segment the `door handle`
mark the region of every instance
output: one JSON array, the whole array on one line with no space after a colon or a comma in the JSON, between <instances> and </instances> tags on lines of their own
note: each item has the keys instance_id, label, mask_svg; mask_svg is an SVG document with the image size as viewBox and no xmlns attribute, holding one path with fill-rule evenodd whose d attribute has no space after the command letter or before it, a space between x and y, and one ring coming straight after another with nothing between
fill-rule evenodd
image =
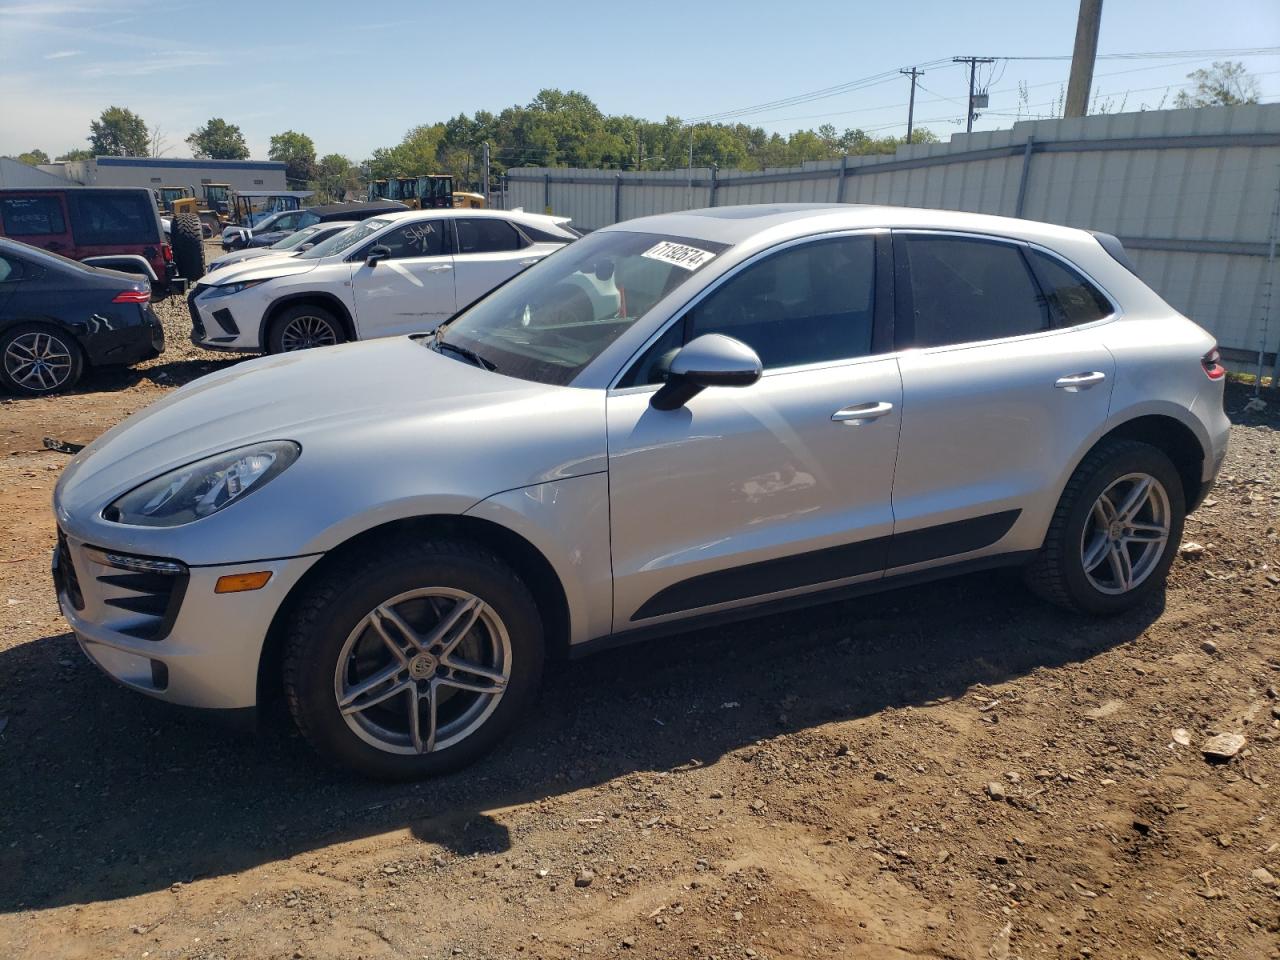
<instances>
[{"instance_id":1,"label":"door handle","mask_svg":"<svg viewBox=\"0 0 1280 960\"><path fill-rule=\"evenodd\" d=\"M887 402L870 402L862 404L854 405L837 410L831 417L831 421L853 425L859 425L885 416L892 412L894 404Z\"/></svg>"},{"instance_id":2,"label":"door handle","mask_svg":"<svg viewBox=\"0 0 1280 960\"><path fill-rule=\"evenodd\" d=\"M452 265L448 264L438 264L434 265L430 265L426 268L426 272L431 273L436 273L448 271L453 269Z\"/></svg>"},{"instance_id":3,"label":"door handle","mask_svg":"<svg viewBox=\"0 0 1280 960\"><path fill-rule=\"evenodd\" d=\"M1099 371L1076 373L1060 377L1055 383L1055 387L1073 393L1088 389L1106 380L1106 373Z\"/></svg>"}]
</instances>

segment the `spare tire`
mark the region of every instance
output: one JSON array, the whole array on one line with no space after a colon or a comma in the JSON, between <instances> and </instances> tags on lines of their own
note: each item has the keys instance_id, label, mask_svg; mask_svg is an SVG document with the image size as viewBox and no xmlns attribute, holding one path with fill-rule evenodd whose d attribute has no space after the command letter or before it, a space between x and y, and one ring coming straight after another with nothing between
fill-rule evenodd
<instances>
[{"instance_id":1,"label":"spare tire","mask_svg":"<svg viewBox=\"0 0 1280 960\"><path fill-rule=\"evenodd\" d=\"M171 230L173 254L179 275L193 283L205 274L205 267L202 223L196 214L181 214L173 217Z\"/></svg>"}]
</instances>

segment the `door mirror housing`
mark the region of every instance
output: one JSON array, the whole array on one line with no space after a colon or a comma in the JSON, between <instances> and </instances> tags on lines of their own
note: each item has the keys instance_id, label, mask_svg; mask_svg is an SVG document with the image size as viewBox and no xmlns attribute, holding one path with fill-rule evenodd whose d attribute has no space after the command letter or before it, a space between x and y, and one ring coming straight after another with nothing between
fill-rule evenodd
<instances>
[{"instance_id":1,"label":"door mirror housing","mask_svg":"<svg viewBox=\"0 0 1280 960\"><path fill-rule=\"evenodd\" d=\"M378 263L390 258L392 254L391 248L381 244L373 245L368 251L365 260L366 267L375 267Z\"/></svg>"},{"instance_id":2,"label":"door mirror housing","mask_svg":"<svg viewBox=\"0 0 1280 960\"><path fill-rule=\"evenodd\" d=\"M762 377L762 363L755 351L740 341L722 334L704 334L687 343L672 359L665 384L654 395L650 402L652 407L659 410L676 410L706 388L714 386L743 387L756 383Z\"/></svg>"},{"instance_id":3,"label":"door mirror housing","mask_svg":"<svg viewBox=\"0 0 1280 960\"><path fill-rule=\"evenodd\" d=\"M314 247L316 243L308 242L303 244L298 247L298 252L304 252Z\"/></svg>"}]
</instances>

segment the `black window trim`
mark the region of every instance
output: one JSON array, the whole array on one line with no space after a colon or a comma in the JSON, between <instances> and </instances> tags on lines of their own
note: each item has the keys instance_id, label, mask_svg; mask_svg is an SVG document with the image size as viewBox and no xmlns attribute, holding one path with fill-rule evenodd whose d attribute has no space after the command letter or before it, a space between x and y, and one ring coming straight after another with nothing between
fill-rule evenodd
<instances>
[{"instance_id":1,"label":"black window trim","mask_svg":"<svg viewBox=\"0 0 1280 960\"><path fill-rule=\"evenodd\" d=\"M893 248L890 229L882 227L860 227L794 237L757 252L714 279L675 310L661 325L626 361L611 379L606 391L618 396L657 391L662 384L639 384L623 387L619 385L654 344L676 324L687 325L684 338L686 343L688 318L695 307L723 285L749 267L795 246L846 237L870 235L874 241L874 272L872 337L871 352L864 356L820 361L784 367L766 368L761 376L767 377L882 360L893 355L896 288Z\"/></svg>"},{"instance_id":2,"label":"black window trim","mask_svg":"<svg viewBox=\"0 0 1280 960\"><path fill-rule=\"evenodd\" d=\"M894 261L895 296L894 353L908 350L939 351L968 348L973 346L1002 343L1084 329L1098 324L1111 322L1122 317L1122 312L1117 300L1084 269L1058 252L1041 244L1009 236L943 228L912 227L892 229ZM968 240L1007 244L1018 248L1023 265L1044 302L1050 323L1046 329L1003 337L920 347L909 342L914 333L914 320L909 267L901 244L907 237L920 235L949 237ZM1102 294L1112 308L1109 314L1091 322L1073 325L1061 325L1053 315L1039 276L1027 254L1028 249L1049 255L1077 273Z\"/></svg>"}]
</instances>

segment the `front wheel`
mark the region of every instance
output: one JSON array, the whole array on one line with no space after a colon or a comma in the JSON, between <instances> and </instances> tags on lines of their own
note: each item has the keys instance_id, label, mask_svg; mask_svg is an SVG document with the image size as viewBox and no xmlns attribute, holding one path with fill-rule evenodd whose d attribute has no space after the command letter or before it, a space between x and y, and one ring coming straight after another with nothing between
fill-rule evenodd
<instances>
[{"instance_id":1,"label":"front wheel","mask_svg":"<svg viewBox=\"0 0 1280 960\"><path fill-rule=\"evenodd\" d=\"M544 651L541 621L534 600L520 578L498 558L469 543L404 541L367 553L335 568L302 600L292 626L285 665L285 689L293 716L305 736L325 756L372 777L401 780L442 773L473 762L506 734L532 698L540 680Z\"/></svg>"},{"instance_id":2,"label":"front wheel","mask_svg":"<svg viewBox=\"0 0 1280 960\"><path fill-rule=\"evenodd\" d=\"M347 341L343 326L334 314L322 307L306 303L284 308L271 324L266 346L269 353L276 354L339 344Z\"/></svg>"},{"instance_id":3,"label":"front wheel","mask_svg":"<svg viewBox=\"0 0 1280 960\"><path fill-rule=\"evenodd\" d=\"M1027 570L1028 586L1048 600L1081 612L1098 615L1119 613L1136 606L1162 588L1181 538L1185 513L1184 494L1179 474L1167 455L1149 444L1128 440L1110 440L1089 453L1074 472L1054 514L1044 546Z\"/></svg>"}]
</instances>

